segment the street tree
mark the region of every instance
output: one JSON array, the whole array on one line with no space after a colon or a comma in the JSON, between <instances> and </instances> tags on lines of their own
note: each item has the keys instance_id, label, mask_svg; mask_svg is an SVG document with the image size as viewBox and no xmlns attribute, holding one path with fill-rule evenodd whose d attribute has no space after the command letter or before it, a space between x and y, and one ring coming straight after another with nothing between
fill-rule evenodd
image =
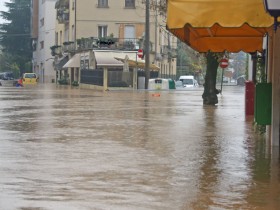
<instances>
[{"instance_id":1,"label":"street tree","mask_svg":"<svg viewBox=\"0 0 280 210\"><path fill-rule=\"evenodd\" d=\"M202 95L203 100L203 104L208 105L214 105L218 103L218 99L217 95L218 93L219 95L220 91L216 89L216 81L217 73L219 65L219 61L224 55L224 53L214 53L210 51L209 52L202 54L205 55L206 61L206 71L204 87L204 91ZM155 8L159 10L160 10L161 14L166 14L167 8L167 0L160 0L159 3L155 3L153 4L155 5L159 5ZM157 0L153 0L155 1L157 2Z\"/></svg>"},{"instance_id":2,"label":"street tree","mask_svg":"<svg viewBox=\"0 0 280 210\"><path fill-rule=\"evenodd\" d=\"M9 2L4 3L8 9L7 11L1 11L0 14L3 19L6 20L4 24L0 24L0 44L2 47L2 53L7 55L5 57L10 59L5 63L9 63L11 67L17 65L21 73L25 72L27 70L26 67L30 68L30 63L32 58L31 39L31 28L30 24L31 10L30 8L31 4L31 0L12 0Z\"/></svg>"}]
</instances>

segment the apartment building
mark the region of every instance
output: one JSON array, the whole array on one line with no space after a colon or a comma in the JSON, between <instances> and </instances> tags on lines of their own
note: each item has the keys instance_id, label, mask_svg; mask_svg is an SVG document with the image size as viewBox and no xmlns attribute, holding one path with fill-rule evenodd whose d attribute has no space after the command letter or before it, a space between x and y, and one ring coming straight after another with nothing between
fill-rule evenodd
<instances>
[{"instance_id":1,"label":"apartment building","mask_svg":"<svg viewBox=\"0 0 280 210\"><path fill-rule=\"evenodd\" d=\"M81 52L88 50L98 50L103 49L120 51L132 51L137 52L137 50L144 47L145 31L145 1L141 0L58 0L55 5L56 13L55 38L52 48L52 53L55 57L55 68L58 73L58 77L64 76L68 76L71 82L74 80L80 80L80 66L71 65L66 68L62 68L66 59L70 60L75 58L78 53L81 58ZM172 78L176 78L176 60L175 56L176 42L176 38L168 33L165 27L165 19L156 9L156 4L161 1L151 1L150 18L150 61L155 65L160 66L159 77ZM113 42L113 45L102 45L102 40L107 41L109 40Z\"/></svg>"},{"instance_id":2,"label":"apartment building","mask_svg":"<svg viewBox=\"0 0 280 210\"><path fill-rule=\"evenodd\" d=\"M32 37L33 57L32 62L33 68L33 72L37 73L39 77L39 81L42 83L47 83L54 82L56 77L56 72L54 69L54 58L51 54L50 48L53 44L55 40L55 36L56 12L55 8L56 0L32 0Z\"/></svg>"}]
</instances>

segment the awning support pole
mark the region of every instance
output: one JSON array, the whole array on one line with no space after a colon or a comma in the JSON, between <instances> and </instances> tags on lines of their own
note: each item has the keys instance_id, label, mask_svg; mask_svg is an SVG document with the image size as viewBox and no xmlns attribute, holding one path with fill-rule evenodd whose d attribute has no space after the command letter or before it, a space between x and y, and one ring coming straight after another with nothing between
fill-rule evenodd
<instances>
[{"instance_id":1,"label":"awning support pole","mask_svg":"<svg viewBox=\"0 0 280 210\"><path fill-rule=\"evenodd\" d=\"M271 135L272 141L272 146L278 146L279 148L280 134L280 105L280 46L280 30L277 30L276 33L273 33L273 43L274 49L273 47L272 70L272 127L271 125L272 131L272 137Z\"/></svg>"}]
</instances>

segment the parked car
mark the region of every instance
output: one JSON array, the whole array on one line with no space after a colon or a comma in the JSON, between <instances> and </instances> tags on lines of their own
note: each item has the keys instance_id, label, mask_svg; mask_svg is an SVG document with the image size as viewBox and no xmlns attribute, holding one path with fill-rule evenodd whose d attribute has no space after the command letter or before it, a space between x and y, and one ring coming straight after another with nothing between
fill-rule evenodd
<instances>
[{"instance_id":1,"label":"parked car","mask_svg":"<svg viewBox=\"0 0 280 210\"><path fill-rule=\"evenodd\" d=\"M0 80L14 80L14 77L13 72L0 72Z\"/></svg>"},{"instance_id":2,"label":"parked car","mask_svg":"<svg viewBox=\"0 0 280 210\"><path fill-rule=\"evenodd\" d=\"M16 81L14 80L14 76L13 72L0 72L0 86L15 86Z\"/></svg>"}]
</instances>

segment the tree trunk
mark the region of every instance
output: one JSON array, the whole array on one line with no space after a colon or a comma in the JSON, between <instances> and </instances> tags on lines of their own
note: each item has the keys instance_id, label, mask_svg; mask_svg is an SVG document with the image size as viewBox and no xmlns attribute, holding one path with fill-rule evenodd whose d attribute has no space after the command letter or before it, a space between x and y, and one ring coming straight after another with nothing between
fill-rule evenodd
<instances>
[{"instance_id":1,"label":"tree trunk","mask_svg":"<svg viewBox=\"0 0 280 210\"><path fill-rule=\"evenodd\" d=\"M207 54L207 68L206 72L204 88L204 92L202 96L203 100L203 104L208 105L214 105L218 103L218 99L217 95L219 92L220 91L216 89L216 81L217 71L219 64L213 53L209 52Z\"/></svg>"}]
</instances>

